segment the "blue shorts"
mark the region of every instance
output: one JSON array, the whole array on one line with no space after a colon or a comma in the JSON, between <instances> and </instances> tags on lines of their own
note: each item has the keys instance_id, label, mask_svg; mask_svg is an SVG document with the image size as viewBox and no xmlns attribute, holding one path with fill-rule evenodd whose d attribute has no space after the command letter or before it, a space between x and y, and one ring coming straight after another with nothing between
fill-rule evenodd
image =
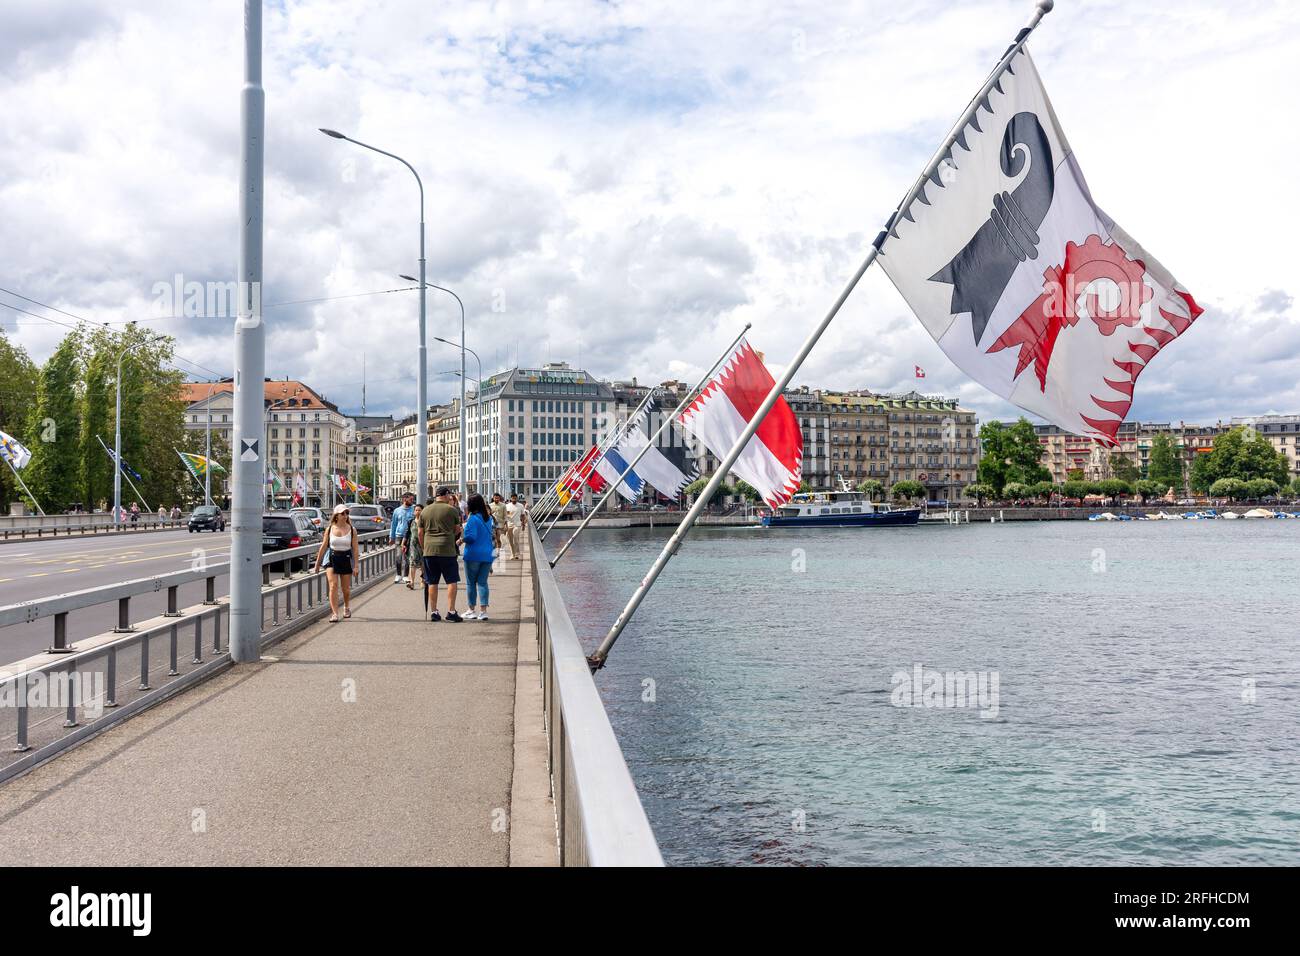
<instances>
[{"instance_id":1,"label":"blue shorts","mask_svg":"<svg viewBox=\"0 0 1300 956\"><path fill-rule=\"evenodd\" d=\"M423 574L426 585L437 585L440 580L450 584L459 582L460 578L458 565L456 556L426 555L423 559Z\"/></svg>"}]
</instances>

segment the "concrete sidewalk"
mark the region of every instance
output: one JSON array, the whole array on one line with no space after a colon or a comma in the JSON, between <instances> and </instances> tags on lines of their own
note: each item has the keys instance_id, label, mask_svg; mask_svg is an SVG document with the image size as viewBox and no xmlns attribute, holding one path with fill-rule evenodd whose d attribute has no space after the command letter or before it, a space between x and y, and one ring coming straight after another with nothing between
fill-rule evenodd
<instances>
[{"instance_id":1,"label":"concrete sidewalk","mask_svg":"<svg viewBox=\"0 0 1300 956\"><path fill-rule=\"evenodd\" d=\"M231 669L64 754L0 789L0 857L9 865L246 865L291 864L419 865L556 865L555 818L549 792L528 556L522 561L502 561L490 580L492 621L429 624L419 592L384 580L356 599L351 620L316 624L268 650L264 662Z\"/></svg>"}]
</instances>

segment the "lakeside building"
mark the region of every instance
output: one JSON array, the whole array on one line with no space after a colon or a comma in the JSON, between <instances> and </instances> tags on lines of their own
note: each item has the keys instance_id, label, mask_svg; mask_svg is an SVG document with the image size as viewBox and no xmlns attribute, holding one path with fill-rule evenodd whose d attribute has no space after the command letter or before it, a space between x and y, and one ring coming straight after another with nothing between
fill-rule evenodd
<instances>
[{"instance_id":1,"label":"lakeside building","mask_svg":"<svg viewBox=\"0 0 1300 956\"><path fill-rule=\"evenodd\" d=\"M347 477L362 483L362 468L370 468L369 479L363 483L370 485L377 495L379 487L378 476L378 455L380 443L384 435L395 426L394 419L390 416L349 415L350 423L345 435L345 465Z\"/></svg>"},{"instance_id":2,"label":"lakeside building","mask_svg":"<svg viewBox=\"0 0 1300 956\"><path fill-rule=\"evenodd\" d=\"M1260 435L1267 439L1273 447L1287 457L1292 481L1300 477L1300 413L1289 415L1266 415L1250 417L1235 417L1231 419L1231 427L1244 426L1252 427Z\"/></svg>"},{"instance_id":3,"label":"lakeside building","mask_svg":"<svg viewBox=\"0 0 1300 956\"><path fill-rule=\"evenodd\" d=\"M1186 482L1196 455L1211 452L1214 438L1234 427L1220 422L1208 426L1195 424L1125 421L1116 434L1118 448L1103 446L1091 439L1067 433L1056 425L1041 424L1033 426L1045 451L1041 463L1051 472L1051 480L1058 484L1068 480L1070 470L1082 470L1084 480L1103 480L1114 476L1111 454L1116 453L1133 462L1144 479L1148 474L1152 441L1160 435L1171 439L1183 464L1183 486L1174 490L1180 494L1187 490Z\"/></svg>"},{"instance_id":4,"label":"lakeside building","mask_svg":"<svg viewBox=\"0 0 1300 956\"><path fill-rule=\"evenodd\" d=\"M267 468L283 477L287 489L292 487L293 474L300 471L305 475L309 497L324 501L330 498L330 475L347 464L347 436L353 422L322 395L301 381L265 379L264 384L264 458ZM202 432L208 427L209 412L214 436L220 434L227 446L233 448L233 379L227 378L214 382L183 382L181 397L186 404L184 423L187 430ZM228 473L220 477L222 497L230 494L230 478ZM217 482L213 481L214 497L218 495Z\"/></svg>"}]
</instances>

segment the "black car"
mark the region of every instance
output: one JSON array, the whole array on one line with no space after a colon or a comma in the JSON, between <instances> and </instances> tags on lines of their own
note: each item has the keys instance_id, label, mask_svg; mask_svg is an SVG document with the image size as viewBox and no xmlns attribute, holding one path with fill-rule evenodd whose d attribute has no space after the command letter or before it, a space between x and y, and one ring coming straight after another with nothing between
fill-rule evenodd
<instances>
[{"instance_id":1,"label":"black car","mask_svg":"<svg viewBox=\"0 0 1300 956\"><path fill-rule=\"evenodd\" d=\"M206 530L217 532L224 531L225 525L224 516L220 508L214 505L202 505L194 508L188 520L188 529L190 533Z\"/></svg>"},{"instance_id":2,"label":"black car","mask_svg":"<svg viewBox=\"0 0 1300 956\"><path fill-rule=\"evenodd\" d=\"M315 527L306 515L284 512L263 515L263 553L289 549L318 543L321 538L321 531ZM292 562L294 569L305 569L312 557L306 558L293 558Z\"/></svg>"}]
</instances>

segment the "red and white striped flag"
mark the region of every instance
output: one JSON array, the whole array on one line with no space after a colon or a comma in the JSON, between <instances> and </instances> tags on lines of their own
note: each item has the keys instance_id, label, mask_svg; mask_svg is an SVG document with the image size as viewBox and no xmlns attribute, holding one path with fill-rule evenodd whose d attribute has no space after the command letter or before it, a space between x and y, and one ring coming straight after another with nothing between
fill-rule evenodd
<instances>
[{"instance_id":1,"label":"red and white striped flag","mask_svg":"<svg viewBox=\"0 0 1300 956\"><path fill-rule=\"evenodd\" d=\"M742 338L721 366L718 372L678 417L678 422L686 433L698 439L720 459L726 456L775 384L773 378L746 339ZM765 502L774 508L788 501L800 486L802 469L802 435L798 422L784 397L777 400L737 460L732 471L757 490Z\"/></svg>"}]
</instances>

